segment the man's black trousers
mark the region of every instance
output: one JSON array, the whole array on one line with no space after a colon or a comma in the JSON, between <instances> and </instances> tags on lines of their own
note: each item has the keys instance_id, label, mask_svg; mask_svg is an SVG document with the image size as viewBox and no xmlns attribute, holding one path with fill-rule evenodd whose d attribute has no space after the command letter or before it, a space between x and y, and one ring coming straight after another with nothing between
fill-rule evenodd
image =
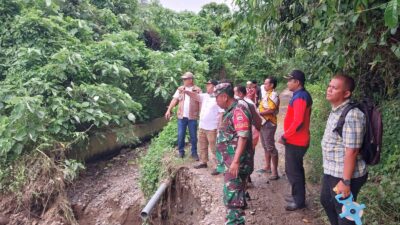
<instances>
[{"instance_id":1,"label":"man's black trousers","mask_svg":"<svg viewBox=\"0 0 400 225\"><path fill-rule=\"evenodd\" d=\"M343 205L338 202L335 198L336 194L333 190L334 188L341 179L333 176L324 174L322 187L321 192L320 200L323 207L330 221L331 225L355 225L355 223L344 218L343 219L339 217L339 214L342 213L342 207ZM351 184L350 188L353 195L354 202L356 201L358 193L367 180L368 175L365 175L362 177L351 179Z\"/></svg>"},{"instance_id":2,"label":"man's black trousers","mask_svg":"<svg viewBox=\"0 0 400 225\"><path fill-rule=\"evenodd\" d=\"M308 147L297 146L289 144L285 144L285 169L287 177L291 186L291 193L294 200L297 206L301 207L305 206L305 174L303 164L303 159Z\"/></svg>"}]
</instances>

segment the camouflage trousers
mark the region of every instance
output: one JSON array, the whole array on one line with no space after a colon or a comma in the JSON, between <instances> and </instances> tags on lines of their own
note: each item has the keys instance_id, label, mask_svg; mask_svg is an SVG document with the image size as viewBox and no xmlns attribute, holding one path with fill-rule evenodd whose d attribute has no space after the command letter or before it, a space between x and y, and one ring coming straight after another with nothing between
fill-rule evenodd
<instances>
[{"instance_id":1,"label":"camouflage trousers","mask_svg":"<svg viewBox=\"0 0 400 225\"><path fill-rule=\"evenodd\" d=\"M228 172L224 172L224 181L223 198L225 206L227 207L228 213L227 213L225 225L245 225L245 216L244 209L246 205L245 191L246 182L248 175L240 175L237 177L235 177Z\"/></svg>"}]
</instances>

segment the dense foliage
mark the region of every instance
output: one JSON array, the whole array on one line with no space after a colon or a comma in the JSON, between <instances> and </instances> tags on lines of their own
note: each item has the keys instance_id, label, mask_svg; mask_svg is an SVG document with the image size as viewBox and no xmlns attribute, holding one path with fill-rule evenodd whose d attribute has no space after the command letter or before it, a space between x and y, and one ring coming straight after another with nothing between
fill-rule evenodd
<instances>
[{"instance_id":1,"label":"dense foliage","mask_svg":"<svg viewBox=\"0 0 400 225\"><path fill-rule=\"evenodd\" d=\"M77 1L27 1L23 0L9 1L0 1L0 86L0 183L11 180L10 175L13 162L24 154L35 151L50 151L70 148L72 144L99 130L128 125L140 121L144 121L163 114L162 108L173 89L177 86L180 75L189 70L196 74L199 82L204 81L208 71L207 57L198 52L176 32L172 28L181 29L179 25L183 19L166 26L155 21L163 22L159 16L178 15L157 5L144 6L140 11L137 1L110 0L102 1L87 0ZM145 34L153 28L161 41L161 51L153 50ZM185 19L189 19L194 16L189 13ZM155 110L154 105L161 106Z\"/></svg>"},{"instance_id":2,"label":"dense foliage","mask_svg":"<svg viewBox=\"0 0 400 225\"><path fill-rule=\"evenodd\" d=\"M400 29L398 29L398 19L400 12L397 6L398 0L384 1L375 0L355 1L325 0L321 1L281 0L259 1L253 0L235 0L240 9L237 15L244 21L251 24L255 24L256 29L260 30L262 40L266 45L265 49L269 57L275 58L296 58L295 64L305 70L311 79L320 79L339 71L343 71L352 75L357 78L359 84L366 93L393 98L398 97L400 77L397 72L399 69Z\"/></svg>"}]
</instances>

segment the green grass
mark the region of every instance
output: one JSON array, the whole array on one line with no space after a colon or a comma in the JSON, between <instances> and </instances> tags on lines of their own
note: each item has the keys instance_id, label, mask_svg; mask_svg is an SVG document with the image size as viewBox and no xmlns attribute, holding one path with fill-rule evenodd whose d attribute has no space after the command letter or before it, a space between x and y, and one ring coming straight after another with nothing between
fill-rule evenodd
<instances>
[{"instance_id":1,"label":"green grass","mask_svg":"<svg viewBox=\"0 0 400 225\"><path fill-rule=\"evenodd\" d=\"M140 186L142 190L146 197L150 196L154 193L158 186L160 181L168 175L168 163L172 160L168 159L168 155L173 155L177 138L177 123L176 119L172 119L167 125L160 133L157 137L153 139L149 147L147 152L141 157L139 161L140 169Z\"/></svg>"},{"instance_id":2,"label":"green grass","mask_svg":"<svg viewBox=\"0 0 400 225\"><path fill-rule=\"evenodd\" d=\"M323 174L322 161L322 155L321 142L325 128L327 118L329 113L330 107L329 103L325 100L325 86L319 83L313 84L307 85L307 89L310 93L313 99L312 113L311 120L310 131L311 135L310 146L306 155L306 159L308 163L309 167L307 169L307 179L314 183L319 183Z\"/></svg>"}]
</instances>

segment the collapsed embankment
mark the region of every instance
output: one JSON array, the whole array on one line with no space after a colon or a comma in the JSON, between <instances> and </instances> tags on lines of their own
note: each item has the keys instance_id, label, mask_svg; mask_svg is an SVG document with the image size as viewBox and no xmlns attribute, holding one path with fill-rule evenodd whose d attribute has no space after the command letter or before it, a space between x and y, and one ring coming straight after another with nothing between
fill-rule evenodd
<instances>
[{"instance_id":1,"label":"collapsed embankment","mask_svg":"<svg viewBox=\"0 0 400 225\"><path fill-rule=\"evenodd\" d=\"M160 131L166 122L164 119L156 119L146 124L140 124L117 130L111 130L101 134L98 133L91 136L88 141L88 144L81 147L76 146L69 150L63 145L58 146L56 150L48 152L36 151L34 153L21 158L15 165L17 174L13 174L18 180L11 181L11 192L0 195L0 222L7 224L29 225L34 224L52 225L53 224L71 224L76 225L81 212L78 208L71 207L70 199L66 196L69 191L70 181L73 180L81 166L77 161L70 159L78 159L84 161L88 161L117 154L124 145L119 137L121 132L127 131L125 135L136 137L136 140L145 140L156 133ZM87 180L89 188L100 184ZM69 164L68 168L63 166L67 160ZM129 176L129 171L123 174L124 177ZM134 182L138 183L137 178ZM88 163L88 167L92 166Z\"/></svg>"},{"instance_id":2,"label":"collapsed embankment","mask_svg":"<svg viewBox=\"0 0 400 225\"><path fill-rule=\"evenodd\" d=\"M204 218L206 212L203 207L210 202L211 196L204 195L204 191L196 184L192 174L187 168L183 167L176 170L175 176L171 178L171 182L158 203L152 211L147 221L142 221L139 215L146 202L138 184L139 174L137 163L138 152L145 151L147 145L133 150L129 149L123 149L120 154L108 160L99 161L95 163L89 164L87 169L81 176L76 183L69 188L68 195L77 222L82 225L133 225L145 223L155 225L175 225L204 224L199 222Z\"/></svg>"},{"instance_id":3,"label":"collapsed embankment","mask_svg":"<svg viewBox=\"0 0 400 225\"><path fill-rule=\"evenodd\" d=\"M189 172L188 168L182 167L177 170L176 174L170 183L163 195L160 202L156 206L147 222L156 225L182 225L201 224L198 222L202 221L207 213L205 207L206 202L211 199L211 196L204 195L203 191L195 182L193 178L193 174Z\"/></svg>"},{"instance_id":4,"label":"collapsed embankment","mask_svg":"<svg viewBox=\"0 0 400 225\"><path fill-rule=\"evenodd\" d=\"M135 148L119 148L116 144L116 135L112 133L104 135L98 135L92 138L85 154L75 150L74 157L91 161L72 184L66 184L64 179L62 170L57 168L53 162L61 156L48 156L44 154L38 154L36 163L31 166L32 171L37 167L48 168L41 172L33 182L26 186L19 196L13 195L1 196L0 204L2 213L7 220L8 224L60 225L64 224L85 225L115 225L142 224L143 222L139 215L146 202L145 198L139 184L140 183L139 160L143 153L147 153L149 145L145 143ZM205 224L200 222L206 214L205 208L211 210L204 205L209 205L211 197L194 182L193 176L186 167L181 165L186 161L178 161L170 163L168 171L175 171L167 175L171 181L168 188L146 222L150 224ZM138 129L139 132L148 131L147 133L154 133L161 124L153 122L150 127ZM170 157L169 161L174 161L174 157Z\"/></svg>"}]
</instances>

